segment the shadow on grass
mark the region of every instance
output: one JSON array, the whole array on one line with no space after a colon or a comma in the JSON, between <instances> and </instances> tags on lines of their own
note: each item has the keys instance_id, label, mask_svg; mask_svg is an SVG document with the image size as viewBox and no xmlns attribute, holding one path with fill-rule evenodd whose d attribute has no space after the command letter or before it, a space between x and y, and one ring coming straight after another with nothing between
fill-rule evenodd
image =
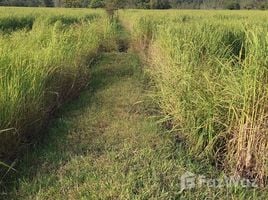
<instances>
[{"instance_id":1,"label":"shadow on grass","mask_svg":"<svg viewBox=\"0 0 268 200\"><path fill-rule=\"evenodd\" d=\"M96 93L100 92L115 84L125 78L133 76L136 70L134 66L128 63L131 56L134 56L127 53L119 53L116 52L112 53L104 53L99 59L90 69L92 71L89 86L82 91L80 96L63 105L61 109L58 110L50 121L47 127L37 140L30 144L25 144L24 152L22 153L23 157L17 160L20 160L15 167L17 172L10 171L3 181L0 186L1 188L0 199L9 199L8 195L18 187L20 182L29 182L35 179L41 173L49 174L71 159L74 156L84 155L84 149L79 147L79 143L75 143L78 141L72 141L72 138L68 138L70 131L75 125L76 122L72 119L82 114L92 107L96 107L97 101Z\"/></svg>"}]
</instances>

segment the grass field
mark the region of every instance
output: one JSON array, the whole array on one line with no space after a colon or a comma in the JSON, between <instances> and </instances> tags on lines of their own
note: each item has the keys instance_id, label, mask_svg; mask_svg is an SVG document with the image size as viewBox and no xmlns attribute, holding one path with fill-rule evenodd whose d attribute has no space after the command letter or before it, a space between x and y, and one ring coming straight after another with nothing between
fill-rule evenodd
<instances>
[{"instance_id":1,"label":"grass field","mask_svg":"<svg viewBox=\"0 0 268 200\"><path fill-rule=\"evenodd\" d=\"M134 10L119 10L112 19L102 10L80 9L11 8L0 8L0 160L4 161L1 168L1 197L5 199L199 199L265 199L268 195L266 189L268 170L267 102L268 94L268 28L267 23L268 15L267 11L203 11L181 10L158 11ZM184 191L180 190L180 176L187 171L213 178L233 175L256 182L260 188L242 188L238 186L217 189L207 186Z\"/></svg>"},{"instance_id":2,"label":"grass field","mask_svg":"<svg viewBox=\"0 0 268 200\"><path fill-rule=\"evenodd\" d=\"M1 8L0 25L1 34L0 41L0 62L1 67L0 72L1 76L0 83L0 124L1 136L0 155L9 154L23 137L30 137L36 133L45 123L51 112L61 105L65 100L77 95L79 90L88 84L89 71L88 67L93 60L98 56L99 52L115 48L115 42L114 27L113 23L109 21L104 11L74 10L57 10Z\"/></svg>"},{"instance_id":3,"label":"grass field","mask_svg":"<svg viewBox=\"0 0 268 200\"><path fill-rule=\"evenodd\" d=\"M155 82L156 90L155 97L158 101L159 107L163 110L164 120L172 122L172 131L177 132L189 142L189 151L196 156L209 159L217 165L240 175L258 179L261 183L265 183L267 178L267 150L268 146L267 127L267 75L268 57L267 12L257 12L241 11L237 12L223 11L141 11L121 11L121 18L126 27L131 31L138 49L144 50L149 66L146 70Z\"/></svg>"}]
</instances>

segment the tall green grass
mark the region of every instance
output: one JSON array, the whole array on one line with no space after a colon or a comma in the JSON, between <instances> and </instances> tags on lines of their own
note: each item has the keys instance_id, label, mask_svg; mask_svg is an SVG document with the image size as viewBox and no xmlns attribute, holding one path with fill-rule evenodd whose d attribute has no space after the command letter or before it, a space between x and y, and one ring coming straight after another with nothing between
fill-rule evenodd
<instances>
[{"instance_id":1,"label":"tall green grass","mask_svg":"<svg viewBox=\"0 0 268 200\"><path fill-rule=\"evenodd\" d=\"M78 9L68 9L70 10L63 9L59 9L37 8L32 8L0 7L0 33L10 33L14 31L24 29L31 30L34 23L36 19L47 20L51 25L57 21L61 21L65 25L77 24L83 22L92 20L96 18L104 15L104 12L100 10L96 10Z\"/></svg>"},{"instance_id":2,"label":"tall green grass","mask_svg":"<svg viewBox=\"0 0 268 200\"><path fill-rule=\"evenodd\" d=\"M268 75L267 71L268 63L268 29L267 24L268 14L263 12L200 11L174 11L170 12L160 11L121 11L121 19L132 34L134 43L137 48L145 50L145 55L148 65L147 71L154 81L156 88L156 98L166 120L172 120L173 130L178 133L188 141L189 153L202 158L207 158L221 167L234 174L256 179L262 184L266 183L268 172L268 154L267 101Z\"/></svg>"},{"instance_id":3,"label":"tall green grass","mask_svg":"<svg viewBox=\"0 0 268 200\"><path fill-rule=\"evenodd\" d=\"M9 34L3 33L0 37L0 157L5 158L18 150L18 145L26 139L39 133L44 126L51 113L61 105L65 101L77 95L79 91L87 85L90 77L90 71L89 67L91 63L98 55L100 51L116 48L115 41L115 24L109 20L104 11L97 11L85 10L81 13L77 10L64 10L58 9L59 13L54 10L49 10L41 9L29 15L29 19L34 19L31 29L24 29L20 30L21 24L15 26ZM31 10L25 9L25 12L19 12L15 13L17 19L22 20ZM1 25L6 19L14 20L7 17L1 12L0 21ZM6 13L7 16L11 13Z\"/></svg>"}]
</instances>

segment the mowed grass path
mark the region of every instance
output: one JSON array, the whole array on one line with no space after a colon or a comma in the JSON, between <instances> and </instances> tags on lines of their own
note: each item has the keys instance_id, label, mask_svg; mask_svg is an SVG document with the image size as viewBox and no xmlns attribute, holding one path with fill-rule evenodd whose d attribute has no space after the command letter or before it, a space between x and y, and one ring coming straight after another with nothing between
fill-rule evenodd
<instances>
[{"instance_id":1,"label":"mowed grass path","mask_svg":"<svg viewBox=\"0 0 268 200\"><path fill-rule=\"evenodd\" d=\"M180 176L187 171L198 173L209 172L213 175L214 171L208 164L201 161L195 161L185 153L183 145L174 134L170 134L159 126L156 121L156 117L153 117L147 104L147 87L138 57L133 53L124 53L115 52L103 54L96 65L92 66L92 75L90 84L78 99L71 102L60 111L57 118L50 124L49 131L44 141L28 152L18 168L17 180L9 192L1 195L3 199L94 199L112 199L116 200L135 199L212 199L236 199L245 198L249 193L252 198L256 194L251 191L247 193L239 191L233 191L204 188L180 193Z\"/></svg>"}]
</instances>

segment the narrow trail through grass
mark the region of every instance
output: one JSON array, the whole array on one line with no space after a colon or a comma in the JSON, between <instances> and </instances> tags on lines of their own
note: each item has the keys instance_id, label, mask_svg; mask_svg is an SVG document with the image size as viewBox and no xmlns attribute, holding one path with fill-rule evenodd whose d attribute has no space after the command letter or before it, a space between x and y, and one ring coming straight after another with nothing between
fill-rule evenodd
<instances>
[{"instance_id":1,"label":"narrow trail through grass","mask_svg":"<svg viewBox=\"0 0 268 200\"><path fill-rule=\"evenodd\" d=\"M26 165L21 167L21 176L16 187L11 194L14 199L119 199L131 199L140 194L150 197L152 192L156 194L166 187L164 177L165 160L170 161L169 155L161 154L158 150L169 146L167 140L162 140L161 133L154 120L145 114L143 102L145 96L141 79L142 74L138 57L132 53L121 53L116 52L103 54L99 61L93 68L89 89L83 93L79 99L66 106L62 112L62 116L52 123L48 137L42 146L38 147L22 162Z\"/></svg>"},{"instance_id":2,"label":"narrow trail through grass","mask_svg":"<svg viewBox=\"0 0 268 200\"><path fill-rule=\"evenodd\" d=\"M198 162L187 156L181 143L157 125L156 119L148 114L145 101L147 94L139 59L136 54L129 52L103 53L97 64L92 67L91 81L88 87L77 100L71 102L61 110L58 118L51 123L48 135L43 142L26 155L19 168L19 177L8 194L3 195L4 199L124 199L198 199L213 198L218 199L243 198L239 192L232 192L232 194L225 190L215 190L208 188L195 192L191 191L180 193L180 177L184 172L189 171L196 173L201 173L205 171L214 171L206 163Z\"/></svg>"}]
</instances>

